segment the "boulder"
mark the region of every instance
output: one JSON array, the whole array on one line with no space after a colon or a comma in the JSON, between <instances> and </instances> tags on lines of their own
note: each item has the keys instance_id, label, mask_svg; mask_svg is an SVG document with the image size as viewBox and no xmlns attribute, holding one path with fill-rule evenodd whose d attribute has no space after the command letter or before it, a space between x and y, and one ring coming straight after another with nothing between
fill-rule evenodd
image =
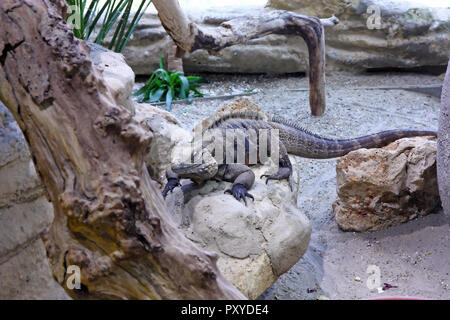
<instances>
[{"instance_id":1,"label":"boulder","mask_svg":"<svg viewBox=\"0 0 450 320\"><path fill-rule=\"evenodd\" d=\"M247 206L230 195L224 193L225 188L229 188L231 184L226 182L209 181L205 186L186 191L184 195L184 207L180 210L182 222L181 226L187 237L204 249L218 253L218 267L225 277L250 299L255 299L274 283L279 277L290 269L303 255L306 251L310 240L311 230L309 219L296 206L296 192L291 192L287 182L271 182L266 185L264 180L257 178L254 185L249 192L255 197L255 202L249 200ZM258 178L269 169L265 165L254 169L255 174ZM167 196L167 202L173 201L184 194L182 193Z\"/></svg>"},{"instance_id":2,"label":"boulder","mask_svg":"<svg viewBox=\"0 0 450 320\"><path fill-rule=\"evenodd\" d=\"M434 137L415 137L400 139L382 148L362 149L351 152L337 161L337 190L338 198L333 205L335 220L340 228L346 231L374 231L387 228L433 212L440 203L436 172L436 152L437 144Z\"/></svg>"},{"instance_id":3,"label":"boulder","mask_svg":"<svg viewBox=\"0 0 450 320\"><path fill-rule=\"evenodd\" d=\"M171 113L147 103L135 103L135 111L136 109L135 119L149 128L153 134L152 143L145 159L146 164L149 170L151 177L162 184L166 182L165 172L168 165L177 158L179 148L187 146L192 138L191 134L187 130L183 129L178 121Z\"/></svg>"},{"instance_id":4,"label":"boulder","mask_svg":"<svg viewBox=\"0 0 450 320\"><path fill-rule=\"evenodd\" d=\"M269 0L268 6L272 8L290 10L301 14L312 15L324 18L334 14L339 18L340 22L337 26L326 30L327 64L344 68L359 69L384 68L390 67L401 68L407 68L429 66L445 66L448 61L450 46L449 28L450 24L450 8L430 8L423 4L401 1L369 0Z\"/></svg>"},{"instance_id":5,"label":"boulder","mask_svg":"<svg viewBox=\"0 0 450 320\"><path fill-rule=\"evenodd\" d=\"M134 103L131 97L135 81L135 75L133 71L126 63L123 55L109 50L101 46L91 42L87 42L91 51L90 56L93 62L102 74L105 81L108 85L117 104L124 107L133 113L134 111Z\"/></svg>"},{"instance_id":6,"label":"boulder","mask_svg":"<svg viewBox=\"0 0 450 320\"><path fill-rule=\"evenodd\" d=\"M205 250L216 252L219 258L217 264L223 275L250 299L256 298L275 282L280 275L288 271L305 253L309 243L311 232L309 220L296 206L296 192L291 192L287 181L266 183L258 178L271 168L267 166L256 166L254 171L257 178L250 192L255 198L254 203L249 199L247 206L224 192L225 188L229 188L231 184L226 182L208 181L202 186L194 186L190 180L182 180L183 188L177 188L166 197L166 202L175 222L189 239ZM150 150L147 163L150 173L164 185L165 168L170 164L179 161L182 155L186 156L193 133L180 127L169 113L146 104L136 104L136 119L147 124L154 133L153 146L160 149ZM298 173L294 172L293 184L297 185Z\"/></svg>"},{"instance_id":7,"label":"boulder","mask_svg":"<svg viewBox=\"0 0 450 320\"><path fill-rule=\"evenodd\" d=\"M442 203L443 209L450 223L450 67L448 67L444 82L441 100L441 104L439 120L438 138L437 157L437 173L438 177L439 191Z\"/></svg>"}]
</instances>

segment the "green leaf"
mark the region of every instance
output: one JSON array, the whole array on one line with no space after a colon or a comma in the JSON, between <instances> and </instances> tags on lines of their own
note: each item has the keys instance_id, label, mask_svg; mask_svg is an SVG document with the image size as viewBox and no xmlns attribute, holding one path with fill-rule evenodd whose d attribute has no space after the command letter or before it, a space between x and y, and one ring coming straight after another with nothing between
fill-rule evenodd
<instances>
[{"instance_id":1,"label":"green leaf","mask_svg":"<svg viewBox=\"0 0 450 320\"><path fill-rule=\"evenodd\" d=\"M122 16L122 17L119 22L119 26L118 28L120 31L116 42L114 51L119 53L119 49L121 45L121 42L125 35L125 33L127 22L129 18L133 1L129 1Z\"/></svg>"},{"instance_id":2,"label":"green leaf","mask_svg":"<svg viewBox=\"0 0 450 320\"><path fill-rule=\"evenodd\" d=\"M162 95L167 91L163 88L156 89L158 88L154 89L150 95L150 102L154 102L161 101L161 99Z\"/></svg>"},{"instance_id":3,"label":"green leaf","mask_svg":"<svg viewBox=\"0 0 450 320\"><path fill-rule=\"evenodd\" d=\"M188 79L190 83L207 83L207 82L204 78L196 76L187 76L186 78Z\"/></svg>"},{"instance_id":4,"label":"green leaf","mask_svg":"<svg viewBox=\"0 0 450 320\"><path fill-rule=\"evenodd\" d=\"M113 49L117 52L122 52L132 35L137 25L150 4L152 0L140 0L139 8L132 18L131 13L133 0L66 0L69 6L76 6L76 11L80 13L80 25L78 29L74 28L73 32L75 37L85 40L89 40L96 32L94 42L98 44L102 44L114 28L114 34L108 48Z\"/></svg>"},{"instance_id":5,"label":"green leaf","mask_svg":"<svg viewBox=\"0 0 450 320\"><path fill-rule=\"evenodd\" d=\"M169 83L172 85L176 83L178 81L180 81L180 76L184 73L180 72L171 72L167 73L169 74Z\"/></svg>"},{"instance_id":6,"label":"green leaf","mask_svg":"<svg viewBox=\"0 0 450 320\"><path fill-rule=\"evenodd\" d=\"M171 87L169 87L169 89L166 95L166 110L169 111L171 110L171 106L173 98L173 91Z\"/></svg>"},{"instance_id":7,"label":"green leaf","mask_svg":"<svg viewBox=\"0 0 450 320\"><path fill-rule=\"evenodd\" d=\"M134 31L138 23L147 9L151 2L151 1L146 2L146 0L142 0L140 6L135 14L133 19L125 36L121 41L121 44L119 48L118 52L122 53L126 45L130 39L132 34ZM143 6L146 4L145 8Z\"/></svg>"},{"instance_id":8,"label":"green leaf","mask_svg":"<svg viewBox=\"0 0 450 320\"><path fill-rule=\"evenodd\" d=\"M180 96L183 100L184 99L189 96L189 94L190 88L188 79L184 76L179 76L180 81L181 85L181 89Z\"/></svg>"},{"instance_id":9,"label":"green leaf","mask_svg":"<svg viewBox=\"0 0 450 320\"><path fill-rule=\"evenodd\" d=\"M166 110L170 110L173 100L186 99L190 102L192 101L192 97L203 97L204 95L196 89L203 83L207 81L201 77L191 76L185 76L183 72L170 72L163 68L163 61L161 56L159 60L161 66L153 72L146 84L135 93L132 95L137 96L143 96L142 101L154 102L159 101L166 101ZM190 94L192 90L193 95Z\"/></svg>"},{"instance_id":10,"label":"green leaf","mask_svg":"<svg viewBox=\"0 0 450 320\"><path fill-rule=\"evenodd\" d=\"M136 92L132 94L134 96L138 96L144 94L147 89L147 86L143 85L145 86L143 86Z\"/></svg>"},{"instance_id":11,"label":"green leaf","mask_svg":"<svg viewBox=\"0 0 450 320\"><path fill-rule=\"evenodd\" d=\"M199 92L199 91L195 89L190 89L195 93L195 97L202 97L205 95Z\"/></svg>"}]
</instances>

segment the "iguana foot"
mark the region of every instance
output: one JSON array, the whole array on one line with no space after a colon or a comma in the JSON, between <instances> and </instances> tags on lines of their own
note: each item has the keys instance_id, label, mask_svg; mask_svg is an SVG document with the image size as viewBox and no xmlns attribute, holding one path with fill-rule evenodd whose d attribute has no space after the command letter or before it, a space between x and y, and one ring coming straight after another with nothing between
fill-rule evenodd
<instances>
[{"instance_id":1,"label":"iguana foot","mask_svg":"<svg viewBox=\"0 0 450 320\"><path fill-rule=\"evenodd\" d=\"M238 184L234 184L231 189L227 189L224 193L228 193L233 195L238 201L242 198L244 202L247 207L247 202L246 197L248 197L252 199L254 202L254 196L247 192L247 188L243 185L239 183Z\"/></svg>"},{"instance_id":2,"label":"iguana foot","mask_svg":"<svg viewBox=\"0 0 450 320\"><path fill-rule=\"evenodd\" d=\"M292 172L291 168L287 167L281 167L276 174L271 175L267 174L263 174L260 178L266 177L266 184L267 184L269 180L282 180L286 179L289 183L290 181L290 177ZM292 192L292 186L290 186L291 190Z\"/></svg>"},{"instance_id":3,"label":"iguana foot","mask_svg":"<svg viewBox=\"0 0 450 320\"><path fill-rule=\"evenodd\" d=\"M162 193L164 199L166 197L169 191L172 192L173 192L174 188L178 186L181 186L179 178L168 178L168 181Z\"/></svg>"}]
</instances>

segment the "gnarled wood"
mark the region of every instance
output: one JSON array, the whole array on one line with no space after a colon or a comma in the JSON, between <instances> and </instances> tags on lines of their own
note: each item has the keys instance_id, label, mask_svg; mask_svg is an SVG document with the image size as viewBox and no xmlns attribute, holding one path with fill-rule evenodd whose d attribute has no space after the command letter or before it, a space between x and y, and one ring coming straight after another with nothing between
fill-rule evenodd
<instances>
[{"instance_id":1,"label":"gnarled wood","mask_svg":"<svg viewBox=\"0 0 450 320\"><path fill-rule=\"evenodd\" d=\"M167 69L172 72L184 72L182 57L178 57L177 55L177 51L179 51L178 46L172 41L169 42L168 48L167 65L168 63Z\"/></svg>"},{"instance_id":2,"label":"gnarled wood","mask_svg":"<svg viewBox=\"0 0 450 320\"><path fill-rule=\"evenodd\" d=\"M108 88L89 58L89 49L85 43L74 38L60 14L66 5L64 0L1 0L0 8L0 99L13 113L30 147L33 159L49 199L53 203L55 214L53 225L43 235L54 276L73 298L163 299L240 299L245 297L225 280L216 267L214 255L201 251L183 236L172 222L159 190L146 171L143 159L153 136L138 124L127 110L116 105ZM81 290L70 290L67 286L68 275L66 267L77 264L81 269Z\"/></svg>"},{"instance_id":3,"label":"gnarled wood","mask_svg":"<svg viewBox=\"0 0 450 320\"><path fill-rule=\"evenodd\" d=\"M206 49L212 54L226 47L245 42L249 40L271 34L290 34L302 36L308 46L309 56L310 104L312 115L319 116L324 113L326 104L325 93L325 47L324 26L332 26L339 22L337 18L323 19L296 14L288 11L277 10L264 12L252 17L246 17L238 18L225 22L219 28L205 28L189 21L181 9L177 0L154 0L153 2L158 11L159 17L165 29L179 47L189 52L199 49Z\"/></svg>"}]
</instances>

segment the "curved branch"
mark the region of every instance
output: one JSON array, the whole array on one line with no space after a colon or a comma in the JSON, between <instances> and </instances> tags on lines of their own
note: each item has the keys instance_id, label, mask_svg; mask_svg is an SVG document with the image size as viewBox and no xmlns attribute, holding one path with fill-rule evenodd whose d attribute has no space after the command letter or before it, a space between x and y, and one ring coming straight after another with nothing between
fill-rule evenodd
<instances>
[{"instance_id":1,"label":"curved branch","mask_svg":"<svg viewBox=\"0 0 450 320\"><path fill-rule=\"evenodd\" d=\"M157 9L162 24L168 33L179 47L186 51L191 52L197 49L205 49L214 54L224 48L237 44L244 43L249 40L271 34L290 34L301 36L307 44L309 55L310 99L310 107L313 115L318 116L323 114L326 106L325 91L325 49L324 26L334 26L339 20L335 17L323 19L296 14L292 12L280 10L265 11L255 16L249 16L233 19L223 23L217 28L209 28L201 27L187 19L176 0L153 0L154 5Z\"/></svg>"}]
</instances>

